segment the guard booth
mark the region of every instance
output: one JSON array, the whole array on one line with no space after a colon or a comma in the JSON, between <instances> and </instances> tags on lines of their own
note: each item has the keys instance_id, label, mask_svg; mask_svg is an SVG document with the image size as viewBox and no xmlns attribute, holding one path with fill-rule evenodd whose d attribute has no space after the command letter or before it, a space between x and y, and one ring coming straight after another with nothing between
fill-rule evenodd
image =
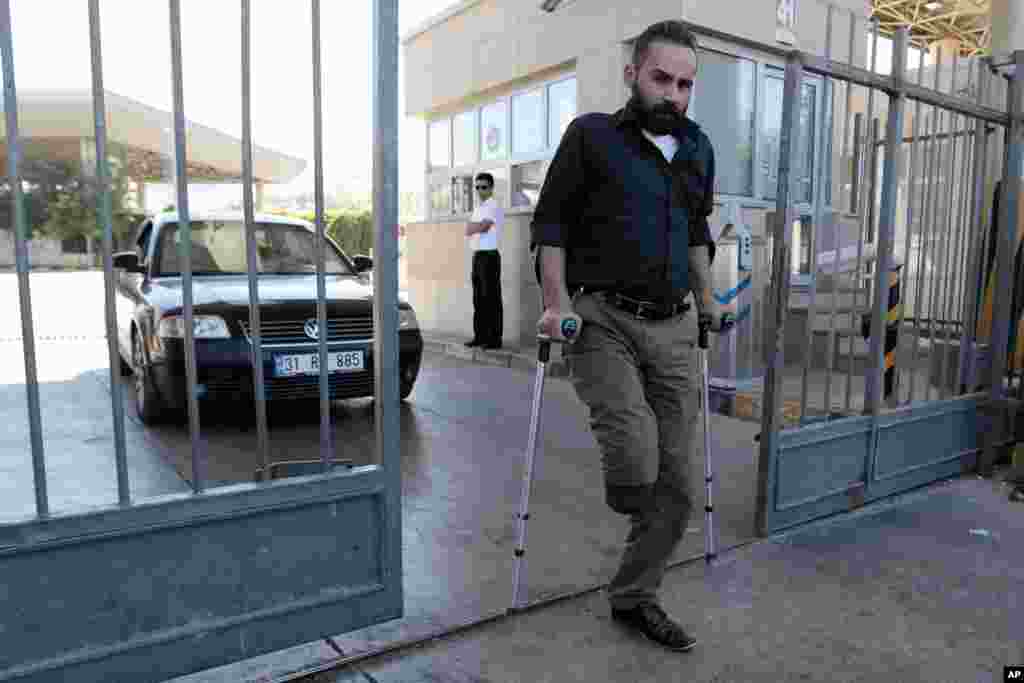
<instances>
[{"instance_id":1,"label":"guard booth","mask_svg":"<svg viewBox=\"0 0 1024 683\"><path fill-rule=\"evenodd\" d=\"M398 13L396 0L373 0L373 158L375 238L374 356L376 464L354 468L336 467L326 397L326 363L321 363L321 458L306 475L277 478L268 452L262 386L255 387L264 474L261 481L213 488L204 479L204 448L196 401L190 249L183 249L185 341L189 372L189 424L193 469L191 492L138 501L129 484L114 304L110 187L99 0L90 0L88 32L91 49L97 174L105 186L100 205L106 296L106 318L116 467L108 475L117 481L118 503L86 512L58 513L51 509L40 412L25 214L21 192L19 127L10 0L0 0L0 51L2 55L4 128L8 149L7 175L14 193L14 225L36 514L0 527L0 680L31 683L47 681L160 681L399 617L403 612L400 512L397 245L397 137ZM169 0L178 214L189 227L183 86L180 0ZM242 147L246 218L252 240L253 188L250 101L250 0L242 0ZM312 53L307 77L313 82L316 180L316 226L321 250L324 243L319 0L312 0ZM254 262L249 260L250 306L258 303ZM321 305L325 297L322 251L317 272ZM257 324L251 335L257 349L260 333Z\"/></svg>"}]
</instances>

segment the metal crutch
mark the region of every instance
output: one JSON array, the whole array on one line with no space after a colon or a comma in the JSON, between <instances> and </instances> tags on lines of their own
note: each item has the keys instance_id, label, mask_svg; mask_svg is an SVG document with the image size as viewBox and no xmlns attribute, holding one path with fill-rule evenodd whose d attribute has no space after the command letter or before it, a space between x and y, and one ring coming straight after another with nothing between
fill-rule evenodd
<instances>
[{"instance_id":1,"label":"metal crutch","mask_svg":"<svg viewBox=\"0 0 1024 683\"><path fill-rule=\"evenodd\" d=\"M709 318L702 315L698 320L698 342L702 383L701 396L703 419L703 426L705 465L705 562L710 565L715 556L715 541L713 525L713 506L712 502L713 488L713 474L712 469L710 423L708 349L709 345L709 331L711 322Z\"/></svg>"},{"instance_id":2,"label":"metal crutch","mask_svg":"<svg viewBox=\"0 0 1024 683\"><path fill-rule=\"evenodd\" d=\"M529 500L532 484L539 431L545 373L552 343L572 343L578 335L582 321L575 314L564 317L560 322L559 329L562 337L554 339L546 335L538 335L538 356L526 457L526 466L523 483L520 507L517 517L518 525L518 538L514 553L515 557L512 604L509 612L521 610L520 588L524 562Z\"/></svg>"},{"instance_id":3,"label":"metal crutch","mask_svg":"<svg viewBox=\"0 0 1024 683\"><path fill-rule=\"evenodd\" d=\"M702 383L702 392L701 396L703 419L705 465L705 491L706 495L705 510L705 561L709 566L716 556L713 520L713 485L712 454L710 424L709 375L708 353L711 318L701 314L698 318L698 342ZM726 333L735 323L735 317L730 313L724 313L721 322L721 331Z\"/></svg>"}]
</instances>

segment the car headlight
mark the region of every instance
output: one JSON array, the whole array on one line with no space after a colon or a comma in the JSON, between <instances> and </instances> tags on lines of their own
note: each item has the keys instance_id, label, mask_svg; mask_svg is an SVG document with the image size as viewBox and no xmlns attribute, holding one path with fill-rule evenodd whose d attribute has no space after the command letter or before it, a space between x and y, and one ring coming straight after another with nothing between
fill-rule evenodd
<instances>
[{"instance_id":1,"label":"car headlight","mask_svg":"<svg viewBox=\"0 0 1024 683\"><path fill-rule=\"evenodd\" d=\"M418 321L413 310L410 308L399 308L399 330L407 330L418 329Z\"/></svg>"},{"instance_id":2,"label":"car headlight","mask_svg":"<svg viewBox=\"0 0 1024 683\"><path fill-rule=\"evenodd\" d=\"M196 339L207 339L230 338L230 332L224 319L215 315L194 315L193 320L193 334ZM185 322L184 316L177 315L164 317L160 322L158 328L158 336L165 338L184 338Z\"/></svg>"}]
</instances>

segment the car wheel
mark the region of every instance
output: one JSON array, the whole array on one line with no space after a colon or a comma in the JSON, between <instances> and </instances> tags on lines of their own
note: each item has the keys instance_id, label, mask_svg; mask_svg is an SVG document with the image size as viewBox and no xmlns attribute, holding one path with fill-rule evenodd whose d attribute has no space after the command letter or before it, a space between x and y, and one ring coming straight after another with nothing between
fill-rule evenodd
<instances>
[{"instance_id":1,"label":"car wheel","mask_svg":"<svg viewBox=\"0 0 1024 683\"><path fill-rule=\"evenodd\" d=\"M133 358L132 367L134 378L136 411L140 420L145 424L149 425L158 423L162 415L163 403L149 373L143 354L142 345L137 335L133 335L132 342L132 354Z\"/></svg>"}]
</instances>

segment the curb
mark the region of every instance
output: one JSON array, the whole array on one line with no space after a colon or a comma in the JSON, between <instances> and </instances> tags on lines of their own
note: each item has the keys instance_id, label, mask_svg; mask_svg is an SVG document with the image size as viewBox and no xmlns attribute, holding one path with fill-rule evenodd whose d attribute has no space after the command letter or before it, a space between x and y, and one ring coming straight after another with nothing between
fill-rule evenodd
<instances>
[{"instance_id":1,"label":"curb","mask_svg":"<svg viewBox=\"0 0 1024 683\"><path fill-rule=\"evenodd\" d=\"M520 348L505 350L485 350L465 347L463 342L423 335L424 351L436 353L481 365L501 367L529 372L535 371L537 364L535 348ZM547 377L568 377L568 369L562 356L558 353L556 357L552 357L547 365Z\"/></svg>"}]
</instances>

